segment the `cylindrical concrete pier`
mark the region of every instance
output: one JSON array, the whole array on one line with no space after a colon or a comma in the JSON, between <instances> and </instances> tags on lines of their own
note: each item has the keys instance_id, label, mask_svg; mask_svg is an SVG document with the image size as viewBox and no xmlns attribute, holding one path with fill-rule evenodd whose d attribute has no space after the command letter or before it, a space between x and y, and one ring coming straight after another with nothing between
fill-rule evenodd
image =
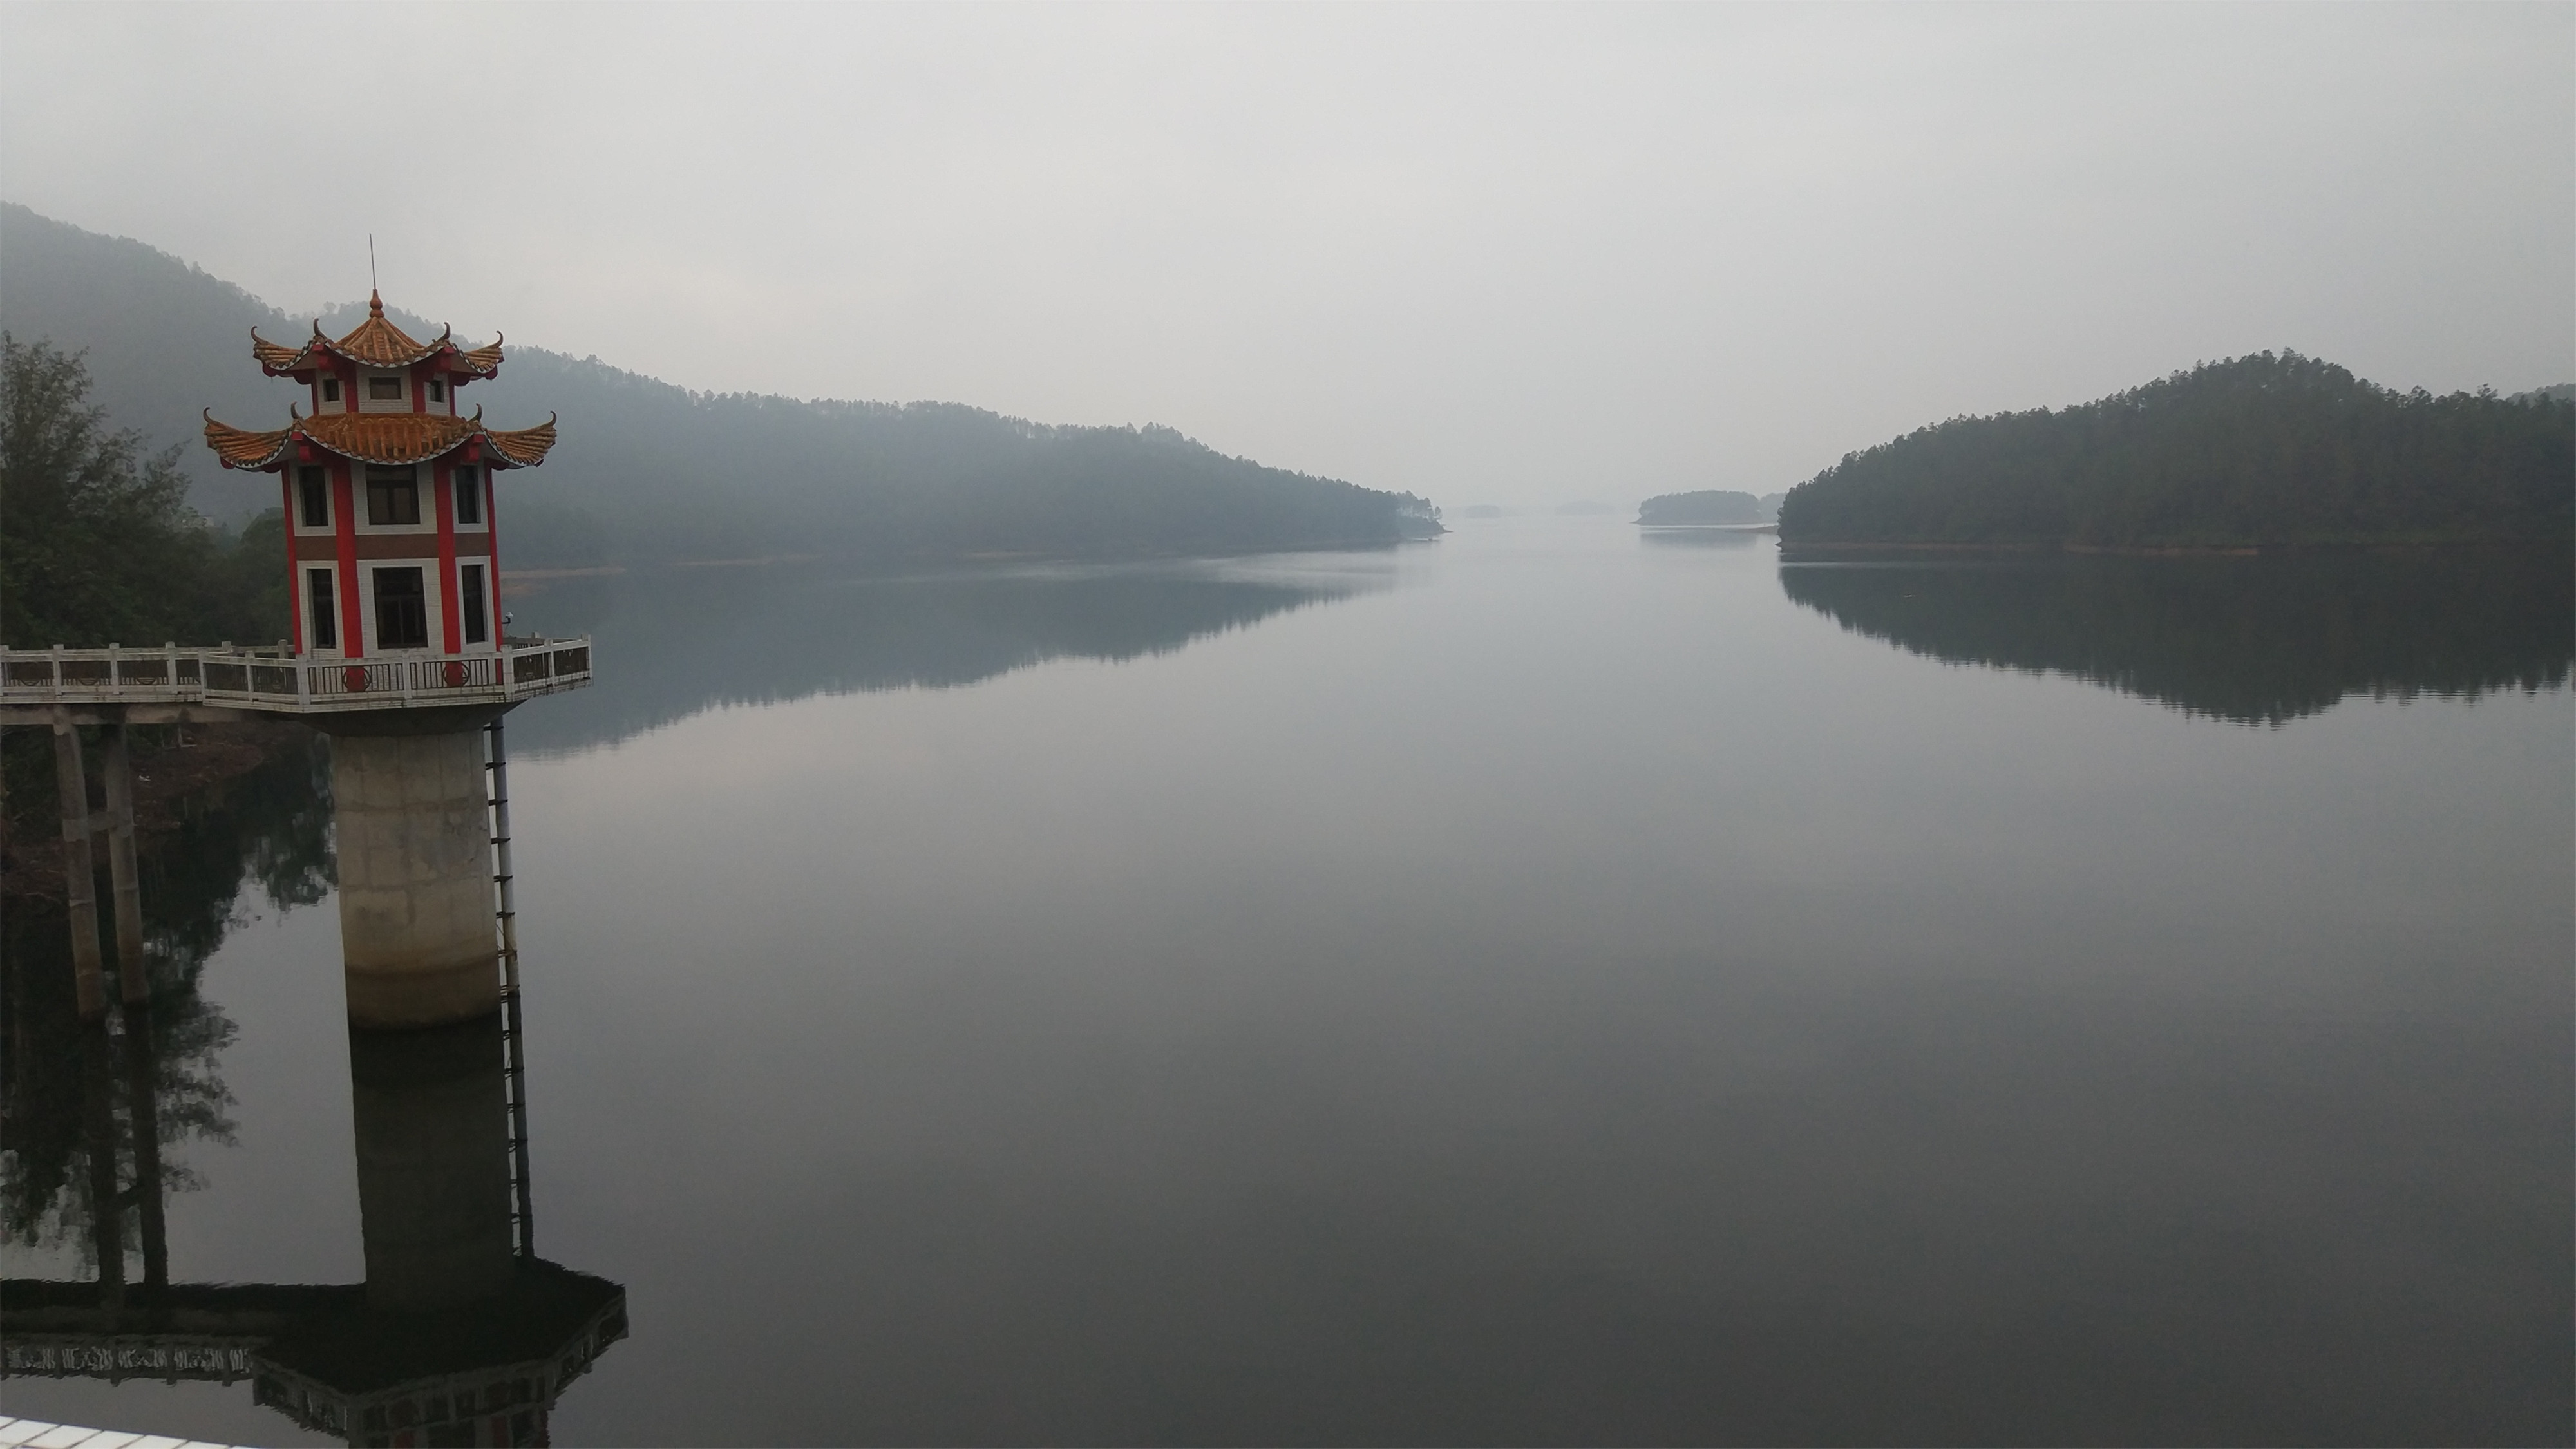
<instances>
[{"instance_id":1,"label":"cylindrical concrete pier","mask_svg":"<svg viewBox=\"0 0 2576 1449\"><path fill-rule=\"evenodd\" d=\"M496 1013L478 1020L431 1030L350 1033L354 1120L368 1304L378 1311L413 1312L450 1307L504 1292L515 1270L501 1016Z\"/></svg>"},{"instance_id":2,"label":"cylindrical concrete pier","mask_svg":"<svg viewBox=\"0 0 2576 1449\"><path fill-rule=\"evenodd\" d=\"M332 763L340 908L349 1020L355 1028L392 1029L442 1025L484 1017L498 1010L500 987L495 935L490 833L480 728L408 735L332 734Z\"/></svg>"}]
</instances>

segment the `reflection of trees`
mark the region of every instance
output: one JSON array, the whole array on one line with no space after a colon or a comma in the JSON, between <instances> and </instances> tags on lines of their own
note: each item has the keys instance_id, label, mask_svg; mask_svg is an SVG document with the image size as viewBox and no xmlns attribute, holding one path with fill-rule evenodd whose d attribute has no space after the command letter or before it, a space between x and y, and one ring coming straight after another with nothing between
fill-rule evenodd
<instances>
[{"instance_id":1,"label":"reflection of trees","mask_svg":"<svg viewBox=\"0 0 2576 1449\"><path fill-rule=\"evenodd\" d=\"M233 1023L199 993L203 966L237 920L244 883L255 883L279 908L314 904L330 890L328 762L318 739L191 798L177 827L146 840L140 862L150 1000L144 1010L114 1015L106 1034L82 1027L75 1003L68 921L58 900L13 896L0 923L0 1057L0 1226L18 1242L60 1242L75 1224L97 1224L100 1197L114 1199L118 1213L157 1211L143 1190L152 1174L127 1147L94 1162L91 1142L132 1144L142 1128L165 1150L192 1136L229 1143L233 1129L216 1057L235 1035ZM192 1187L184 1172L163 1172L157 1189Z\"/></svg>"},{"instance_id":2,"label":"reflection of trees","mask_svg":"<svg viewBox=\"0 0 2576 1449\"><path fill-rule=\"evenodd\" d=\"M2073 676L2201 714L2247 723L2276 723L2325 710L2346 696L2465 695L2564 686L2576 655L2576 570L2563 547L2305 555L2251 559L2066 558L2015 562L1808 563L1782 567L1786 595L1851 630L1942 660Z\"/></svg>"},{"instance_id":3,"label":"reflection of trees","mask_svg":"<svg viewBox=\"0 0 2576 1449\"><path fill-rule=\"evenodd\" d=\"M988 570L908 577L852 576L809 566L733 569L678 569L606 578L561 580L512 606L534 627L559 634L592 633L601 658L631 660L635 667L605 668L591 688L559 698L511 725L515 744L541 749L615 740L717 705L795 700L815 694L966 685L1062 657L1123 661L1170 651L1304 605L1345 596L1356 586L1347 576L1240 577L1203 562L1156 566Z\"/></svg>"}]
</instances>

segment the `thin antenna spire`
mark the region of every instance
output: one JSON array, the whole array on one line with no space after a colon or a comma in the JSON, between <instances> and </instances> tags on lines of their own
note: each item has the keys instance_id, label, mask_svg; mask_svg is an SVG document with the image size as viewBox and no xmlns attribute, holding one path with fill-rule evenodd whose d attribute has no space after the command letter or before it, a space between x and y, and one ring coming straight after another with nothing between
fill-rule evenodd
<instances>
[{"instance_id":1,"label":"thin antenna spire","mask_svg":"<svg viewBox=\"0 0 2576 1449\"><path fill-rule=\"evenodd\" d=\"M378 291L378 284L375 251L372 234L367 237L369 250L371 292Z\"/></svg>"}]
</instances>

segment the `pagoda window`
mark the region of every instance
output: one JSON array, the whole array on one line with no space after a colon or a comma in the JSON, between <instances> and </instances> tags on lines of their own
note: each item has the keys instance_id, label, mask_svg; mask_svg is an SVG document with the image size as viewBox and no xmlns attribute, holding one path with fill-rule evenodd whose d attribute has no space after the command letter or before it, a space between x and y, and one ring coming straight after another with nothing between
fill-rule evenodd
<instances>
[{"instance_id":1,"label":"pagoda window","mask_svg":"<svg viewBox=\"0 0 2576 1449\"><path fill-rule=\"evenodd\" d=\"M488 634L488 616L484 583L485 567L481 564L464 564L460 570L461 580L460 595L463 641L470 644L485 644Z\"/></svg>"},{"instance_id":2,"label":"pagoda window","mask_svg":"<svg viewBox=\"0 0 2576 1449\"><path fill-rule=\"evenodd\" d=\"M373 401L401 401L404 396L403 378L398 375L371 375L368 379L368 400Z\"/></svg>"},{"instance_id":3,"label":"pagoda window","mask_svg":"<svg viewBox=\"0 0 2576 1449\"><path fill-rule=\"evenodd\" d=\"M323 378L320 384L322 401L338 403L341 399L341 384L339 378Z\"/></svg>"},{"instance_id":4,"label":"pagoda window","mask_svg":"<svg viewBox=\"0 0 2576 1449\"><path fill-rule=\"evenodd\" d=\"M423 571L416 567L381 567L374 569L372 579L375 608L377 647L382 650L426 648L428 639Z\"/></svg>"},{"instance_id":5,"label":"pagoda window","mask_svg":"<svg viewBox=\"0 0 2576 1449\"><path fill-rule=\"evenodd\" d=\"M479 471L474 465L464 465L454 469L452 486L455 522L460 525L478 525L481 521L481 491L479 485Z\"/></svg>"},{"instance_id":6,"label":"pagoda window","mask_svg":"<svg viewBox=\"0 0 2576 1449\"><path fill-rule=\"evenodd\" d=\"M368 521L370 525L415 525L419 523L417 470L410 466L367 465Z\"/></svg>"},{"instance_id":7,"label":"pagoda window","mask_svg":"<svg viewBox=\"0 0 2576 1449\"><path fill-rule=\"evenodd\" d=\"M428 384L428 399L433 402L444 402L446 398L446 384L444 380L432 378Z\"/></svg>"},{"instance_id":8,"label":"pagoda window","mask_svg":"<svg viewBox=\"0 0 2576 1449\"><path fill-rule=\"evenodd\" d=\"M318 466L305 466L298 470L299 521L303 527L322 528L330 525L329 494L326 469Z\"/></svg>"},{"instance_id":9,"label":"pagoda window","mask_svg":"<svg viewBox=\"0 0 2576 1449\"><path fill-rule=\"evenodd\" d=\"M310 620L310 646L317 649L336 648L336 612L334 594L334 574L329 568L307 569L308 616Z\"/></svg>"}]
</instances>

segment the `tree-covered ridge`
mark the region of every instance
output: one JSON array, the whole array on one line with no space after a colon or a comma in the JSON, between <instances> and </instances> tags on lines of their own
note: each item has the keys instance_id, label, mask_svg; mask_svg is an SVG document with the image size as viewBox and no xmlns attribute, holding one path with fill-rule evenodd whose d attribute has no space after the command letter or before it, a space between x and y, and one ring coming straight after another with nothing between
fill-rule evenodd
<instances>
[{"instance_id":1,"label":"tree-covered ridge","mask_svg":"<svg viewBox=\"0 0 2576 1449\"><path fill-rule=\"evenodd\" d=\"M1792 563L1779 572L1786 596L1857 633L1944 661L2071 676L2198 714L2249 724L2277 724L2329 708L2351 694L2403 698L2562 688L2576 665L2576 574L2563 547L2541 544L2435 549L2331 550L2253 559L2028 558L2010 560Z\"/></svg>"},{"instance_id":2,"label":"tree-covered ridge","mask_svg":"<svg viewBox=\"0 0 2576 1449\"><path fill-rule=\"evenodd\" d=\"M2395 392L2328 363L2284 351L2212 363L2092 403L2061 409L1953 419L1847 457L1789 493L1779 515L1784 544L1894 544L1999 547L2216 548L2369 542L2461 542L2576 537L2576 404L2547 397Z\"/></svg>"},{"instance_id":3,"label":"tree-covered ridge","mask_svg":"<svg viewBox=\"0 0 2576 1449\"><path fill-rule=\"evenodd\" d=\"M1055 427L958 404L809 401L765 395L696 393L590 360L516 349L496 382L476 385L493 417L558 414L565 441L543 469L513 476L501 523L505 560L581 564L818 554L849 561L942 560L986 555L1127 558L1382 544L1440 532L1436 513L1424 500L1228 457L1167 427Z\"/></svg>"},{"instance_id":4,"label":"tree-covered ridge","mask_svg":"<svg viewBox=\"0 0 2576 1449\"><path fill-rule=\"evenodd\" d=\"M889 404L695 392L601 362L513 344L500 376L464 394L500 427L533 423L557 412L563 440L544 468L509 475L498 510L503 568L820 554L852 560L941 560L984 554L1085 558L1167 556L1382 544L1439 533L1436 511L1423 499L1233 458L1162 426L1046 426L955 403ZM278 504L275 476L221 472L199 441L201 407L240 427L279 427L304 390L263 376L247 354L252 325L279 341L300 338L316 319L334 336L355 323L351 306L291 316L165 253L0 204L0 327L85 357L102 406L150 452L175 443L198 511L230 521ZM442 321L387 309L414 336L436 336ZM459 338L487 339L497 318L456 317Z\"/></svg>"},{"instance_id":5,"label":"tree-covered ridge","mask_svg":"<svg viewBox=\"0 0 2576 1449\"><path fill-rule=\"evenodd\" d=\"M1652 526L1758 525L1775 520L1782 495L1757 496L1746 492L1710 489L1666 494L1649 498L1640 505L1638 524Z\"/></svg>"}]
</instances>

